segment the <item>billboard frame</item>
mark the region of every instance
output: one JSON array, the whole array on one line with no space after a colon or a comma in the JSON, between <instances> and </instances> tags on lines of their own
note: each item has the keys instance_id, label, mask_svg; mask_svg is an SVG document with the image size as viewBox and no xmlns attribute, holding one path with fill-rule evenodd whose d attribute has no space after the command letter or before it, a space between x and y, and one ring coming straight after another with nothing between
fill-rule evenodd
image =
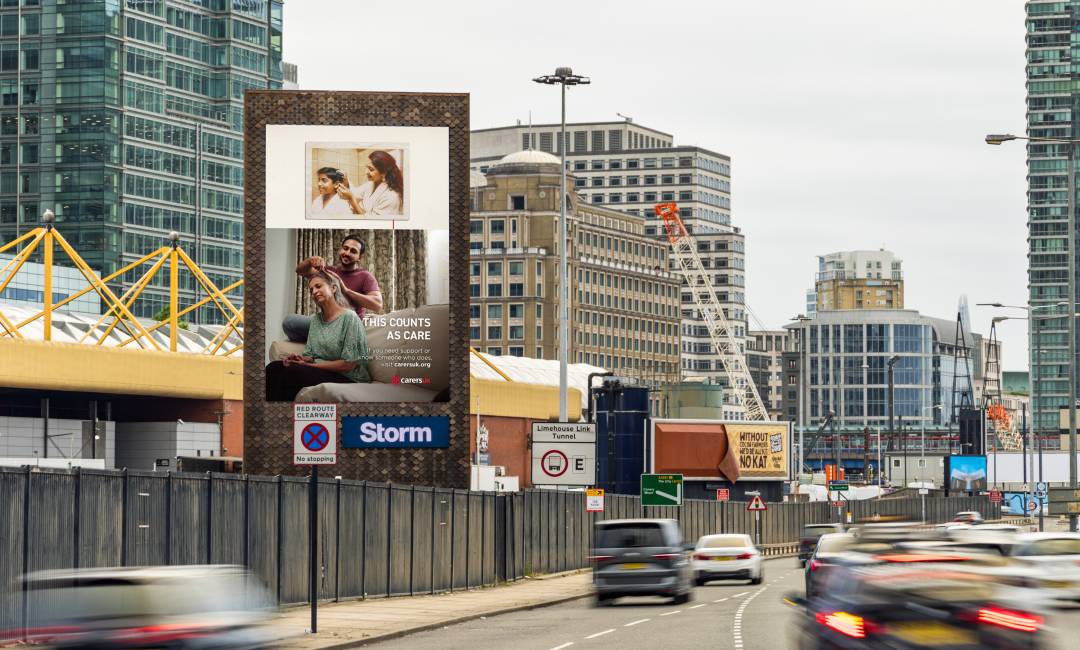
<instances>
[{"instance_id":1,"label":"billboard frame","mask_svg":"<svg viewBox=\"0 0 1080 650\"><path fill-rule=\"evenodd\" d=\"M655 465L655 456L656 452L655 437L657 424L672 423L708 425L728 425L747 424L756 425L761 424L782 425L786 427L786 436L787 444L785 452L785 459L787 467L786 477L762 477L752 476L739 478L740 482L758 481L783 482L793 480L793 471L791 455L793 448L793 435L794 427L792 422L778 421L723 420L705 419L650 418L644 442L646 449L645 457L648 462L646 473L674 473L672 472L658 472ZM713 476L696 476L684 475L684 480L701 481L721 481L728 482L727 478L718 473Z\"/></svg>"}]
</instances>

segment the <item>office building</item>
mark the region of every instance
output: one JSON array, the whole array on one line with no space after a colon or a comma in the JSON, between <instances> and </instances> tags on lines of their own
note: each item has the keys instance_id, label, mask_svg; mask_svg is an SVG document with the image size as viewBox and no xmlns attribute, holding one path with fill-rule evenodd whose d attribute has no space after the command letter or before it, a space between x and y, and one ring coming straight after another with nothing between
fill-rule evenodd
<instances>
[{"instance_id":1,"label":"office building","mask_svg":"<svg viewBox=\"0 0 1080 650\"><path fill-rule=\"evenodd\" d=\"M904 285L901 261L892 252L881 249L875 250L837 252L818 257L818 271L813 292L808 292L808 315L818 311L859 309L870 310L891 310L904 308ZM809 309L809 300L812 295L815 302L814 309Z\"/></svg>"},{"instance_id":2,"label":"office building","mask_svg":"<svg viewBox=\"0 0 1080 650\"><path fill-rule=\"evenodd\" d=\"M472 208L470 226L470 335L472 347L489 354L558 359L558 235L560 171L559 159L540 151L523 151L506 155L500 162L489 165L486 174L472 173ZM634 377L645 384L660 385L679 382L679 276L667 268L668 249L645 232L645 218L595 205L572 194L567 212L570 246L569 361L601 366L620 376Z\"/></svg>"},{"instance_id":3,"label":"office building","mask_svg":"<svg viewBox=\"0 0 1080 650\"><path fill-rule=\"evenodd\" d=\"M673 135L626 120L613 122L567 123L566 147L567 165L574 178L568 183L582 202L594 207L604 207L642 218L645 234L665 248L669 245L653 209L658 202L677 202L680 215L697 242L699 255L737 340L745 346L748 326L745 305L745 237L731 222L731 157L696 146L675 145ZM531 149L560 155L560 124L520 125L474 130L471 135L471 169L483 173L509 153ZM681 374L686 380L727 385L725 373L688 286L681 290ZM729 393L725 397L725 410L737 418L746 414ZM682 276L672 259L668 268Z\"/></svg>"},{"instance_id":4,"label":"office building","mask_svg":"<svg viewBox=\"0 0 1080 650\"><path fill-rule=\"evenodd\" d=\"M1034 430L1057 438L1058 410L1069 404L1068 308L1053 305L1068 299L1068 255L1075 255L1068 242L1068 160L1070 144L1029 141L1026 145L1028 160L1028 273L1029 305L1043 315L1062 315L1056 318L1040 318L1033 332L1029 355L1034 380L1032 405ZM1075 138L1072 108L1080 98L1080 90L1075 89L1071 40L1080 28L1080 2L1032 0L1026 3L1027 135L1033 138Z\"/></svg>"},{"instance_id":5,"label":"office building","mask_svg":"<svg viewBox=\"0 0 1080 650\"><path fill-rule=\"evenodd\" d=\"M110 274L168 242L168 233L178 231L183 247L220 288L243 277L243 99L246 88L280 88L282 80L282 2L278 0L107 0L72 2L41 0L37 2L4 2L0 12L0 241L6 241L40 224L43 210L53 210L57 227L100 275ZM161 274L134 305L137 316L150 316L167 304L167 274ZM186 305L205 295L191 274L183 272L181 304ZM136 282L146 268L136 268L113 284L120 292ZM204 309L202 316L211 321L220 315Z\"/></svg>"},{"instance_id":6,"label":"office building","mask_svg":"<svg viewBox=\"0 0 1080 650\"><path fill-rule=\"evenodd\" d=\"M45 265L29 261L22 264L18 271L0 294L0 303L29 309L42 310L44 302L44 281ZM68 266L54 265L52 277L53 292L52 303L56 304L87 288L89 284L78 269ZM101 298L95 291L89 291L68 303L63 308L67 313L101 314ZM11 253L0 254L0 268L7 266L14 257ZM9 278L10 270L6 273L0 273L0 284Z\"/></svg>"},{"instance_id":7,"label":"office building","mask_svg":"<svg viewBox=\"0 0 1080 650\"><path fill-rule=\"evenodd\" d=\"M785 330L751 330L747 339L746 350L747 365L759 395L769 414L771 420L778 421L788 419L782 405L785 391L783 358L784 352L790 351L791 332Z\"/></svg>"}]
</instances>

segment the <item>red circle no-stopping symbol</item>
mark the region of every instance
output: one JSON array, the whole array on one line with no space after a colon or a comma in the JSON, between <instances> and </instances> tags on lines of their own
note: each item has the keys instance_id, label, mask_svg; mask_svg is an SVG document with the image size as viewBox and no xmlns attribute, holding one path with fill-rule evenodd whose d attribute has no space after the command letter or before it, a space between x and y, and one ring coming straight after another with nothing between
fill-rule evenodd
<instances>
[{"instance_id":1,"label":"red circle no-stopping symbol","mask_svg":"<svg viewBox=\"0 0 1080 650\"><path fill-rule=\"evenodd\" d=\"M307 425L301 432L301 442L304 448L312 452L319 452L326 448L329 442L329 432L323 424L315 422Z\"/></svg>"},{"instance_id":2,"label":"red circle no-stopping symbol","mask_svg":"<svg viewBox=\"0 0 1080 650\"><path fill-rule=\"evenodd\" d=\"M541 469L547 475L554 478L561 476L567 471L569 465L567 456L562 452L558 450L550 450L541 457Z\"/></svg>"}]
</instances>

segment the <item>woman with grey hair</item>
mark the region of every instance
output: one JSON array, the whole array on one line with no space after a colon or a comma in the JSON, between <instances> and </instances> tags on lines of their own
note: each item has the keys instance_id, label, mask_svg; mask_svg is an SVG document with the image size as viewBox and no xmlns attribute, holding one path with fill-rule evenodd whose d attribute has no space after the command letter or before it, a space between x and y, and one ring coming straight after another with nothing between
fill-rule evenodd
<instances>
[{"instance_id":1,"label":"woman with grey hair","mask_svg":"<svg viewBox=\"0 0 1080 650\"><path fill-rule=\"evenodd\" d=\"M340 281L336 276L322 269L311 274L307 279L308 290L318 309L312 317L306 345L303 354L291 354L278 361L271 362L266 368L266 401L293 401L301 388L326 383L367 383L371 381L367 368L369 352L362 322L344 295Z\"/></svg>"}]
</instances>

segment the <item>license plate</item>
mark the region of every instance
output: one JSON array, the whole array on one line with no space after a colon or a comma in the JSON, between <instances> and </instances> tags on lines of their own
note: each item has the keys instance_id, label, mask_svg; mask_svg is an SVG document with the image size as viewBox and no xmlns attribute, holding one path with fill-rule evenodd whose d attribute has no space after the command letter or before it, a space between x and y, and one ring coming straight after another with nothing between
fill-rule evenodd
<instances>
[{"instance_id":1,"label":"license plate","mask_svg":"<svg viewBox=\"0 0 1080 650\"><path fill-rule=\"evenodd\" d=\"M970 631L937 622L910 622L890 624L888 629L892 636L913 644L927 646L973 645L977 643L977 635Z\"/></svg>"},{"instance_id":2,"label":"license plate","mask_svg":"<svg viewBox=\"0 0 1080 650\"><path fill-rule=\"evenodd\" d=\"M643 569L647 566L643 563L624 563L622 566L623 569L630 570L638 570Z\"/></svg>"},{"instance_id":3,"label":"license plate","mask_svg":"<svg viewBox=\"0 0 1080 650\"><path fill-rule=\"evenodd\" d=\"M715 561L729 561L734 559L733 557L727 556L718 556L711 558Z\"/></svg>"}]
</instances>

